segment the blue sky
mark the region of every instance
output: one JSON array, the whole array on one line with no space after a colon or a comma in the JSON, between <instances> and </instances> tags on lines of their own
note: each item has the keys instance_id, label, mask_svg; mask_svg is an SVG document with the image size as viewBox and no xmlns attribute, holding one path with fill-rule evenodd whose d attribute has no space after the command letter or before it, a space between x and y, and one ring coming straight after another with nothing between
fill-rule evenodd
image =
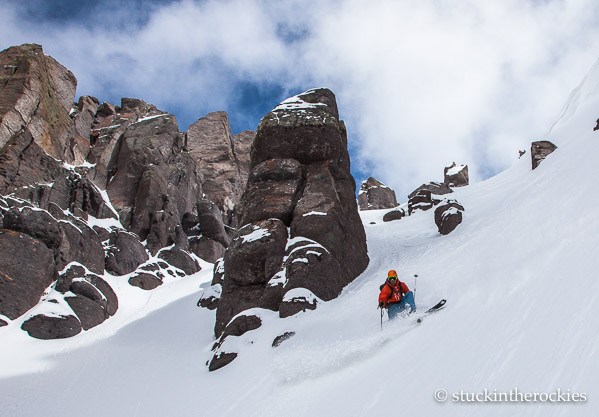
<instances>
[{"instance_id":1,"label":"blue sky","mask_svg":"<svg viewBox=\"0 0 599 417\"><path fill-rule=\"evenodd\" d=\"M371 174L397 190L399 201L406 201L406 195L423 182L442 181L443 167L453 162L468 164L472 181L481 181L512 165L519 149L530 149L530 142L544 137L570 94L599 56L599 4L591 0L504 1L424 0L419 2L388 0L373 1L356 0L282 1L248 0L195 1L191 0L78 1L4 0L0 17L0 48L31 42L42 44L45 51L73 72L78 80L77 96L88 95L117 104L122 96L140 98L176 115L181 131L211 111L227 110L234 133L255 129L261 117L285 98L314 87L329 86L336 94L341 117L347 124L353 175L358 183Z\"/></svg>"}]
</instances>

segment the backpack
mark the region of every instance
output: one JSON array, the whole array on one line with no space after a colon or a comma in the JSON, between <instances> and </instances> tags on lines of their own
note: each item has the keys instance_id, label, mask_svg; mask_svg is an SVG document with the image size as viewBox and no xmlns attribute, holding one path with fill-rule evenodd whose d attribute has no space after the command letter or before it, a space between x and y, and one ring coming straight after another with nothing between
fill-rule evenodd
<instances>
[{"instance_id":1,"label":"backpack","mask_svg":"<svg viewBox=\"0 0 599 417\"><path fill-rule=\"evenodd\" d=\"M398 280L399 286L400 300L403 299L404 295L405 295L403 289L402 282ZM384 283L380 285L380 291L382 291L385 285L388 285L391 287L392 293L394 290L395 289L388 284L388 282L386 280Z\"/></svg>"}]
</instances>

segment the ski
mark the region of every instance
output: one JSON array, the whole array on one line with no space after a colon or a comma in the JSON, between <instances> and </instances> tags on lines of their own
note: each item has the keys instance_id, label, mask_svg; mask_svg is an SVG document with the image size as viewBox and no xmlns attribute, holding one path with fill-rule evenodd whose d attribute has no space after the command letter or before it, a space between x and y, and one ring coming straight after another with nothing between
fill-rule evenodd
<instances>
[{"instance_id":1,"label":"ski","mask_svg":"<svg viewBox=\"0 0 599 417\"><path fill-rule=\"evenodd\" d=\"M417 319L417 323L421 323L423 320L424 316L426 316L435 312L441 309L445 306L447 300L443 299L440 301L435 305L424 312L422 316Z\"/></svg>"}]
</instances>

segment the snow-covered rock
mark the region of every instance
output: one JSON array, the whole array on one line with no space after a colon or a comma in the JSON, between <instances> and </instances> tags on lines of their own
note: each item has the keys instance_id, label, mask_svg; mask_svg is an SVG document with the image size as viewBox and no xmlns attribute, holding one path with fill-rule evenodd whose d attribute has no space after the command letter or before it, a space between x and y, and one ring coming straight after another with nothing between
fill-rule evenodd
<instances>
[{"instance_id":1,"label":"snow-covered rock","mask_svg":"<svg viewBox=\"0 0 599 417\"><path fill-rule=\"evenodd\" d=\"M454 161L451 166L445 167L444 172L444 183L451 187L461 187L469 184L468 165L457 165Z\"/></svg>"}]
</instances>

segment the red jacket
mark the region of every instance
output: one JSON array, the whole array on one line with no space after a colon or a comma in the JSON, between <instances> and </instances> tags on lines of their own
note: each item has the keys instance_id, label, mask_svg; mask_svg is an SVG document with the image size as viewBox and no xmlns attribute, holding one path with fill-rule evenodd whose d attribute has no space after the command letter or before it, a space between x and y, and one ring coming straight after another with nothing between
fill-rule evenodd
<instances>
[{"instance_id":1,"label":"red jacket","mask_svg":"<svg viewBox=\"0 0 599 417\"><path fill-rule=\"evenodd\" d=\"M410 291L406 284L398 280L398 282L395 286L391 286L391 285L387 280L381 291L379 297L379 302L388 303L390 304L400 302L402 298L402 293L400 290L400 284L404 294Z\"/></svg>"}]
</instances>

